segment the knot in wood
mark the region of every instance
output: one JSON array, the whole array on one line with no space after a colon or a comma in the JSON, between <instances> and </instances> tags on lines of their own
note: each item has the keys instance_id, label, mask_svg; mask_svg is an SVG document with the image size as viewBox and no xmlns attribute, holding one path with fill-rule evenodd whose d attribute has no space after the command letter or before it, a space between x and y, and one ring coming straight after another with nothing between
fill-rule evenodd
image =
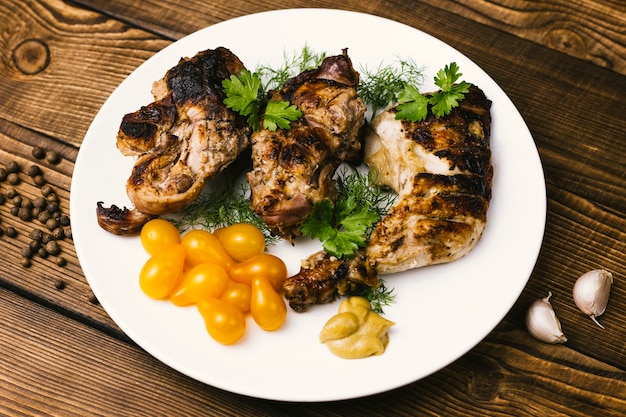
<instances>
[{"instance_id":1,"label":"knot in wood","mask_svg":"<svg viewBox=\"0 0 626 417\"><path fill-rule=\"evenodd\" d=\"M468 388L470 396L480 402L485 402L492 401L497 396L499 384L503 377L502 373L495 371L475 373L470 382Z\"/></svg>"},{"instance_id":2,"label":"knot in wood","mask_svg":"<svg viewBox=\"0 0 626 417\"><path fill-rule=\"evenodd\" d=\"M25 75L34 75L44 70L48 65L50 61L50 52L48 46L43 41L36 39L26 39L19 44L13 51L12 58L17 69Z\"/></svg>"}]
</instances>

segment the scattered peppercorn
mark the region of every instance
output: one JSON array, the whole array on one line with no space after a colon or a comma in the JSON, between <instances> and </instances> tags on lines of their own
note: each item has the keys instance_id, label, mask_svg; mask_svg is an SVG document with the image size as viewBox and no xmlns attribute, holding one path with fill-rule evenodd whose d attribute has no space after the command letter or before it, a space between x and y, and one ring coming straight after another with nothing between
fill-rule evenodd
<instances>
[{"instance_id":1,"label":"scattered peppercorn","mask_svg":"<svg viewBox=\"0 0 626 417\"><path fill-rule=\"evenodd\" d=\"M46 208L47 204L47 200L43 197L41 196L37 196L33 201L34 206L37 208L43 209Z\"/></svg>"},{"instance_id":2,"label":"scattered peppercorn","mask_svg":"<svg viewBox=\"0 0 626 417\"><path fill-rule=\"evenodd\" d=\"M64 267L67 263L66 259L62 257L57 257L56 260L56 265L60 267Z\"/></svg>"},{"instance_id":3,"label":"scattered peppercorn","mask_svg":"<svg viewBox=\"0 0 626 417\"><path fill-rule=\"evenodd\" d=\"M53 188L49 184L45 184L45 185L41 187L41 194L45 197L46 197L54 192Z\"/></svg>"},{"instance_id":4,"label":"scattered peppercorn","mask_svg":"<svg viewBox=\"0 0 626 417\"><path fill-rule=\"evenodd\" d=\"M21 220L27 222L31 220L32 218L32 214L30 209L22 207L20 208L19 209L17 215Z\"/></svg>"},{"instance_id":5,"label":"scattered peppercorn","mask_svg":"<svg viewBox=\"0 0 626 417\"><path fill-rule=\"evenodd\" d=\"M43 159L46 155L46 153L44 149L39 146L35 146L32 150L32 155L37 159Z\"/></svg>"},{"instance_id":6,"label":"scattered peppercorn","mask_svg":"<svg viewBox=\"0 0 626 417\"><path fill-rule=\"evenodd\" d=\"M32 264L31 259L26 257L22 257L21 260L21 265L26 268L29 268Z\"/></svg>"},{"instance_id":7,"label":"scattered peppercorn","mask_svg":"<svg viewBox=\"0 0 626 417\"><path fill-rule=\"evenodd\" d=\"M60 253L61 249L59 245L56 240L53 240L49 242L44 246L49 255L57 255Z\"/></svg>"},{"instance_id":8,"label":"scattered peppercorn","mask_svg":"<svg viewBox=\"0 0 626 417\"><path fill-rule=\"evenodd\" d=\"M28 170L28 175L32 178L36 177L37 176L41 176L44 174L43 173L41 169L38 165L31 165Z\"/></svg>"},{"instance_id":9,"label":"scattered peppercorn","mask_svg":"<svg viewBox=\"0 0 626 417\"><path fill-rule=\"evenodd\" d=\"M6 199L5 195L3 194L5 193L0 193L0 205L3 205L5 203Z\"/></svg>"},{"instance_id":10,"label":"scattered peppercorn","mask_svg":"<svg viewBox=\"0 0 626 417\"><path fill-rule=\"evenodd\" d=\"M41 187L47 183L42 175L38 175L34 177L33 178L33 182L34 182L36 186Z\"/></svg>"},{"instance_id":11,"label":"scattered peppercorn","mask_svg":"<svg viewBox=\"0 0 626 417\"><path fill-rule=\"evenodd\" d=\"M7 164L6 165L6 169L8 173L16 173L20 172L21 168L19 164L15 161L11 161Z\"/></svg>"},{"instance_id":12,"label":"scattered peppercorn","mask_svg":"<svg viewBox=\"0 0 626 417\"><path fill-rule=\"evenodd\" d=\"M5 231L6 235L11 238L15 238L18 234L17 230L14 227L10 226L5 229Z\"/></svg>"},{"instance_id":13,"label":"scattered peppercorn","mask_svg":"<svg viewBox=\"0 0 626 417\"><path fill-rule=\"evenodd\" d=\"M73 238L72 233L71 226L66 226L63 228L65 237L71 239Z\"/></svg>"},{"instance_id":14,"label":"scattered peppercorn","mask_svg":"<svg viewBox=\"0 0 626 417\"><path fill-rule=\"evenodd\" d=\"M52 231L52 235L54 239L59 240L63 239L65 236L64 231L62 227L57 227Z\"/></svg>"},{"instance_id":15,"label":"scattered peppercorn","mask_svg":"<svg viewBox=\"0 0 626 417\"><path fill-rule=\"evenodd\" d=\"M42 211L37 218L40 223L45 224L51 217L50 213L46 211Z\"/></svg>"},{"instance_id":16,"label":"scattered peppercorn","mask_svg":"<svg viewBox=\"0 0 626 417\"><path fill-rule=\"evenodd\" d=\"M61 215L58 220L62 227L63 226L68 226L70 225L70 221L69 216L65 215Z\"/></svg>"},{"instance_id":17,"label":"scattered peppercorn","mask_svg":"<svg viewBox=\"0 0 626 417\"><path fill-rule=\"evenodd\" d=\"M8 173L6 169L4 168L0 168L0 181L5 181L7 177Z\"/></svg>"},{"instance_id":18,"label":"scattered peppercorn","mask_svg":"<svg viewBox=\"0 0 626 417\"><path fill-rule=\"evenodd\" d=\"M16 173L9 173L6 179L9 184L14 185L18 185L20 182L20 178L18 174Z\"/></svg>"},{"instance_id":19,"label":"scattered peppercorn","mask_svg":"<svg viewBox=\"0 0 626 417\"><path fill-rule=\"evenodd\" d=\"M24 198L23 198L21 203L21 207L24 208L31 210L33 209L34 205L33 201L30 198L26 197Z\"/></svg>"},{"instance_id":20,"label":"scattered peppercorn","mask_svg":"<svg viewBox=\"0 0 626 417\"><path fill-rule=\"evenodd\" d=\"M99 302L97 298L94 294L90 294L89 298L89 302L95 305L99 304Z\"/></svg>"},{"instance_id":21,"label":"scattered peppercorn","mask_svg":"<svg viewBox=\"0 0 626 417\"><path fill-rule=\"evenodd\" d=\"M6 192L5 194L6 198L11 199L18 195L17 191L14 187L10 187Z\"/></svg>"},{"instance_id":22,"label":"scattered peppercorn","mask_svg":"<svg viewBox=\"0 0 626 417\"><path fill-rule=\"evenodd\" d=\"M60 155L56 152L51 150L46 152L46 161L50 163L51 164L58 164L60 161Z\"/></svg>"},{"instance_id":23,"label":"scattered peppercorn","mask_svg":"<svg viewBox=\"0 0 626 417\"><path fill-rule=\"evenodd\" d=\"M36 241L41 241L43 237L43 232L39 229L34 229L30 232L29 237L32 239Z\"/></svg>"},{"instance_id":24,"label":"scattered peppercorn","mask_svg":"<svg viewBox=\"0 0 626 417\"><path fill-rule=\"evenodd\" d=\"M53 236L48 233L43 233L41 243L45 245L46 244L52 240L53 240Z\"/></svg>"},{"instance_id":25,"label":"scattered peppercorn","mask_svg":"<svg viewBox=\"0 0 626 417\"><path fill-rule=\"evenodd\" d=\"M57 220L53 218L49 218L45 223L46 228L51 231L59 227L59 224Z\"/></svg>"},{"instance_id":26,"label":"scattered peppercorn","mask_svg":"<svg viewBox=\"0 0 626 417\"><path fill-rule=\"evenodd\" d=\"M33 256L33 252L29 245L28 247L24 247L21 252L21 255L25 258L30 258Z\"/></svg>"},{"instance_id":27,"label":"scattered peppercorn","mask_svg":"<svg viewBox=\"0 0 626 417\"><path fill-rule=\"evenodd\" d=\"M45 247L40 247L38 251L37 250L37 255L42 258L44 259L48 257L48 253Z\"/></svg>"},{"instance_id":28,"label":"scattered peppercorn","mask_svg":"<svg viewBox=\"0 0 626 417\"><path fill-rule=\"evenodd\" d=\"M66 282L61 279L57 279L54 284L56 289L60 290L64 289L66 285L65 283Z\"/></svg>"},{"instance_id":29,"label":"scattered peppercorn","mask_svg":"<svg viewBox=\"0 0 626 417\"><path fill-rule=\"evenodd\" d=\"M59 211L59 205L53 202L51 202L46 205L46 209L50 214L54 214Z\"/></svg>"},{"instance_id":30,"label":"scattered peppercorn","mask_svg":"<svg viewBox=\"0 0 626 417\"><path fill-rule=\"evenodd\" d=\"M38 240L31 240L29 243L29 248L31 249L31 253L37 253L39 249L41 246L41 242Z\"/></svg>"}]
</instances>

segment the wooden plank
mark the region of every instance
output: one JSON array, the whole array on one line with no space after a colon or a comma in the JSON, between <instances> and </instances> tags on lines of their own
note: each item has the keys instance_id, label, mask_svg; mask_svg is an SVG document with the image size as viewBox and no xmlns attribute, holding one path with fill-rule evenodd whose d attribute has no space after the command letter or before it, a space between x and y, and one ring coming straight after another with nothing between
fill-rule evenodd
<instances>
[{"instance_id":1,"label":"wooden plank","mask_svg":"<svg viewBox=\"0 0 626 417\"><path fill-rule=\"evenodd\" d=\"M4 353L0 359L0 409L3 416L34 415L61 415L65 416L104 415L128 416L148 413L152 416L190 415L253 416L305 416L386 415L391 412L395 416L428 415L465 416L469 414L511 416L529 415L620 416L626 411L626 372L588 358L564 346L536 345L524 331L500 326L485 342L450 366L422 380L393 391L365 398L333 403L298 404L249 399L202 384L167 367L134 345L125 343L31 302L0 288L0 350ZM306 379L306 364L275 364L279 366L297 366L302 368L302 377ZM385 375L372 375L374 379Z\"/></svg>"},{"instance_id":2,"label":"wooden plank","mask_svg":"<svg viewBox=\"0 0 626 417\"><path fill-rule=\"evenodd\" d=\"M134 69L152 55L170 42L94 12L74 6L67 2L29 0L17 2L3 2L0 6L0 16L7 16L3 21L3 29L0 35L0 71L2 75L0 86L0 95L9 99L0 101L0 117L78 147L91 121L105 100L119 83ZM38 111L33 111L33 102L37 103Z\"/></svg>"},{"instance_id":3,"label":"wooden plank","mask_svg":"<svg viewBox=\"0 0 626 417\"><path fill-rule=\"evenodd\" d=\"M271 8L324 7L363 11L381 15L414 25L424 17L428 21L434 12L421 3L427 3L446 12L446 19L450 20L450 12L467 19L484 24L519 37L626 75L626 3L613 0L579 0L535 1L473 0L450 1L430 0L420 2L388 1L385 7L375 9L361 2L350 2L316 1L314 5L307 1L297 1L275 2ZM183 7L155 1L143 1L141 8L131 0L110 3L104 0L81 0L80 3L172 38L177 39L188 33L217 22L242 15L268 10L268 3L256 0L248 1L232 0L227 8L197 0L186 1ZM155 16L154 9L161 10Z\"/></svg>"}]
</instances>

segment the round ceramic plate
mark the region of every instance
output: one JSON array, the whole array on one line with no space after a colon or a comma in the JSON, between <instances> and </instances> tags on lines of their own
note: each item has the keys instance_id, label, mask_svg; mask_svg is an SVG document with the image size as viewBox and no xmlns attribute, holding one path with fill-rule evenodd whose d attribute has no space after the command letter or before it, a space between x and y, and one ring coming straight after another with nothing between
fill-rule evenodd
<instances>
[{"instance_id":1,"label":"round ceramic plate","mask_svg":"<svg viewBox=\"0 0 626 417\"><path fill-rule=\"evenodd\" d=\"M533 140L519 112L499 86L473 62L453 48L431 36L400 23L361 13L321 9L297 9L260 13L229 20L198 31L165 48L141 65L116 89L98 113L84 139L75 166L71 191L71 215L76 251L89 284L108 314L138 345L169 366L199 381L236 393L268 399L291 401L321 401L347 399L378 393L408 384L443 368L475 346L499 323L520 295L534 267L543 237L546 209L545 184L540 160ZM464 80L479 85L492 101L493 196L483 237L469 255L453 263L422 268L385 277L387 286L394 288L396 302L385 309L385 316L397 324L390 330L390 342L384 355L356 360L339 359L317 340L322 326L336 312L339 302L315 307L307 313L289 312L285 325L276 332L261 331L249 317L247 334L234 346L222 346L211 339L195 307L179 308L168 302L151 300L140 291L137 275L147 258L137 237L120 237L107 233L98 226L95 213L97 201L131 207L124 188L135 160L121 155L114 143L122 116L152 102L151 85L183 57L190 57L202 50L224 46L234 52L249 69L261 65L280 66L286 54L299 52L304 45L331 56L347 48L356 70L373 69L406 57L425 67L427 77L422 91L434 90L432 80L437 70L455 60L460 67ZM299 271L299 262L319 248L316 244L298 241L295 246L280 243L270 249L288 263L290 275ZM334 29L327 31L302 30L312 21Z\"/></svg>"}]
</instances>

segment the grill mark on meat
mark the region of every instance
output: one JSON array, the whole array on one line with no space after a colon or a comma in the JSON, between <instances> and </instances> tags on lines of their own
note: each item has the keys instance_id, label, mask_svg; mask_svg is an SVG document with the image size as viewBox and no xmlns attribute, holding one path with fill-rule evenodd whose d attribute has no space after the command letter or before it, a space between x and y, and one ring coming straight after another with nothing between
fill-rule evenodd
<instances>
[{"instance_id":1,"label":"grill mark on meat","mask_svg":"<svg viewBox=\"0 0 626 417\"><path fill-rule=\"evenodd\" d=\"M279 90L270 92L270 99L290 102L301 110L303 116L291 126L290 130L279 129L275 132L262 129L252 135L253 170L247 175L251 190L251 207L268 225L274 234L290 240L299 234L299 226L316 202L326 199L336 200L337 191L332 177L337 167L343 162L359 163L362 157L361 128L364 123L365 106L356 93L359 76L353 67L345 49L343 54L326 58L318 69L306 71L287 81Z\"/></svg>"},{"instance_id":2,"label":"grill mark on meat","mask_svg":"<svg viewBox=\"0 0 626 417\"><path fill-rule=\"evenodd\" d=\"M367 260L382 274L391 273L433 264L453 261L467 254L480 239L486 222L491 193L493 171L490 146L490 102L479 88L472 85L464 100L446 116L437 118L430 114L421 122L395 121L395 107L378 116L372 123L372 131L366 140L366 162L381 173L381 181L399 193L398 201L376 226L370 237L366 250Z\"/></svg>"},{"instance_id":3,"label":"grill mark on meat","mask_svg":"<svg viewBox=\"0 0 626 417\"><path fill-rule=\"evenodd\" d=\"M137 212L154 215L176 212L192 202L201 192L207 179L224 170L249 146L251 130L245 118L225 106L223 102L225 95L221 82L232 75L239 74L244 67L243 63L228 49L221 47L202 51L190 58L183 58L160 79L153 84L152 93L155 101L123 117L117 136L117 147L123 155L138 157L126 185L126 191ZM137 225L126 227L116 227L109 231L115 233L126 230L135 230ZM142 216L131 216L129 220L139 220Z\"/></svg>"}]
</instances>

